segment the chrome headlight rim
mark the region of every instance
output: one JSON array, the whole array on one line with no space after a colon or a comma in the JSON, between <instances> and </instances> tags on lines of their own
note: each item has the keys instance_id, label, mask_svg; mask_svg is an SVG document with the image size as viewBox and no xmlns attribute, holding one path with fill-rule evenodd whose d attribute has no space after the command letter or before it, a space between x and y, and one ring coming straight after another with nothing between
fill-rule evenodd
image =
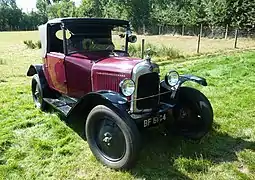
<instances>
[{"instance_id":1,"label":"chrome headlight rim","mask_svg":"<svg viewBox=\"0 0 255 180\"><path fill-rule=\"evenodd\" d=\"M125 78L127 79L122 80L119 85L121 93L126 97L132 96L134 94L135 90L135 82L131 79ZM127 86L132 85L129 87Z\"/></svg>"},{"instance_id":2,"label":"chrome headlight rim","mask_svg":"<svg viewBox=\"0 0 255 180\"><path fill-rule=\"evenodd\" d=\"M172 87L178 84L180 77L180 76L178 72L174 70L169 71L166 75L165 78L165 80L166 84Z\"/></svg>"}]
</instances>

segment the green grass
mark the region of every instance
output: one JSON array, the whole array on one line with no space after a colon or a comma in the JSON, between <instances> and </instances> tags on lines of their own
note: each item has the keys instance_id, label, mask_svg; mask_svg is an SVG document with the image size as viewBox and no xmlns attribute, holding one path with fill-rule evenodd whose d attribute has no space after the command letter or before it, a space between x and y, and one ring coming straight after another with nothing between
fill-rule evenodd
<instances>
[{"instance_id":1,"label":"green grass","mask_svg":"<svg viewBox=\"0 0 255 180\"><path fill-rule=\"evenodd\" d=\"M222 179L255 179L255 73L255 51L237 52L210 57L203 56L198 59L183 59L176 63L172 61L161 66L162 77L170 69L176 69L183 73L191 73L207 78L209 87L196 86L211 100L215 115L214 130L199 142L189 141L181 138L161 135L161 130L152 129L143 133L142 149L139 159L135 168L126 172L115 171L101 165L94 157L90 151L86 142L62 121L56 113L44 113L34 108L30 91L30 78L25 77L26 71L30 64L40 62L40 50L33 50L26 48L22 41L29 39L37 41L37 32L31 32L9 33L0 33L0 63L0 84L0 179L108 179L205 179L209 180Z\"/></svg>"}]
</instances>

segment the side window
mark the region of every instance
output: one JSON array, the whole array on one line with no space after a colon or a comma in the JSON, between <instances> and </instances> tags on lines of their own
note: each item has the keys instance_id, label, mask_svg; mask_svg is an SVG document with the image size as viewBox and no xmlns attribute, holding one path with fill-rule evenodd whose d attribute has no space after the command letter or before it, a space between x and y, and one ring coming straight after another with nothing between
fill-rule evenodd
<instances>
[{"instance_id":1,"label":"side window","mask_svg":"<svg viewBox=\"0 0 255 180\"><path fill-rule=\"evenodd\" d=\"M53 30L55 29L52 29L52 32L50 32L49 41L49 52L52 52L63 53L63 40L61 40L56 37L56 33L53 32L57 32Z\"/></svg>"},{"instance_id":2,"label":"side window","mask_svg":"<svg viewBox=\"0 0 255 180\"><path fill-rule=\"evenodd\" d=\"M63 30L61 30L63 29L56 31L55 35L59 40L63 40ZM66 39L70 39L71 38L71 34L69 30L66 30Z\"/></svg>"},{"instance_id":3,"label":"side window","mask_svg":"<svg viewBox=\"0 0 255 180\"><path fill-rule=\"evenodd\" d=\"M112 40L116 50L125 50L125 37L126 29L122 27L115 27L112 31Z\"/></svg>"},{"instance_id":4,"label":"side window","mask_svg":"<svg viewBox=\"0 0 255 180\"><path fill-rule=\"evenodd\" d=\"M63 53L63 31L59 28L52 28L51 31L49 41L49 52L54 52ZM71 37L71 35L69 31L66 31L66 35L67 39Z\"/></svg>"}]
</instances>

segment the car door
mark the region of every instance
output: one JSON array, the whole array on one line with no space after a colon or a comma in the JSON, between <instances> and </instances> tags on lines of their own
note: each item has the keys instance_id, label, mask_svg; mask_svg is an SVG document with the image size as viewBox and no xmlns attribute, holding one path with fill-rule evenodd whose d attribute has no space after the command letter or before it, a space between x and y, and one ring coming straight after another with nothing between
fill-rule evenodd
<instances>
[{"instance_id":1,"label":"car door","mask_svg":"<svg viewBox=\"0 0 255 180\"><path fill-rule=\"evenodd\" d=\"M67 84L65 68L64 62L65 58L65 56L63 53L49 52L51 53L47 53L47 55L45 65L47 75L48 79L47 78L50 87L54 89L63 94L67 94Z\"/></svg>"},{"instance_id":2,"label":"car door","mask_svg":"<svg viewBox=\"0 0 255 180\"><path fill-rule=\"evenodd\" d=\"M68 93L69 96L79 98L92 91L91 72L92 67L94 62L90 60L87 56L79 54L72 54L74 55L66 56L65 63L67 79Z\"/></svg>"}]
</instances>

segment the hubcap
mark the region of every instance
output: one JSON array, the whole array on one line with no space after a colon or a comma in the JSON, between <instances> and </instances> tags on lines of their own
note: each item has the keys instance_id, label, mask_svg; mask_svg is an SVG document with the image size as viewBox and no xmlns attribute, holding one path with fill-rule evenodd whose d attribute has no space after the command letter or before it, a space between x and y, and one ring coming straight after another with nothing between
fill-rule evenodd
<instances>
[{"instance_id":1,"label":"hubcap","mask_svg":"<svg viewBox=\"0 0 255 180\"><path fill-rule=\"evenodd\" d=\"M187 111L186 112L184 108L181 108L180 111L180 118L182 118L183 119L188 117L189 115Z\"/></svg>"},{"instance_id":2,"label":"hubcap","mask_svg":"<svg viewBox=\"0 0 255 180\"><path fill-rule=\"evenodd\" d=\"M112 135L108 132L104 134L104 137L102 141L105 142L108 146L112 145L110 143L112 139Z\"/></svg>"},{"instance_id":3,"label":"hubcap","mask_svg":"<svg viewBox=\"0 0 255 180\"><path fill-rule=\"evenodd\" d=\"M176 120L175 123L178 129L179 129L183 132L192 133L198 133L202 131L203 131L204 123L202 119L200 114L199 114L197 109L195 108L195 104L194 106L183 104L182 105L178 105L180 106L176 108L174 114Z\"/></svg>"},{"instance_id":4,"label":"hubcap","mask_svg":"<svg viewBox=\"0 0 255 180\"><path fill-rule=\"evenodd\" d=\"M106 119L101 120L101 124L98 125L95 132L94 136L96 140L96 144L104 157L112 161L117 161L123 157L124 156L126 147L124 134L123 133L117 124L113 122L113 121L106 118Z\"/></svg>"}]
</instances>

